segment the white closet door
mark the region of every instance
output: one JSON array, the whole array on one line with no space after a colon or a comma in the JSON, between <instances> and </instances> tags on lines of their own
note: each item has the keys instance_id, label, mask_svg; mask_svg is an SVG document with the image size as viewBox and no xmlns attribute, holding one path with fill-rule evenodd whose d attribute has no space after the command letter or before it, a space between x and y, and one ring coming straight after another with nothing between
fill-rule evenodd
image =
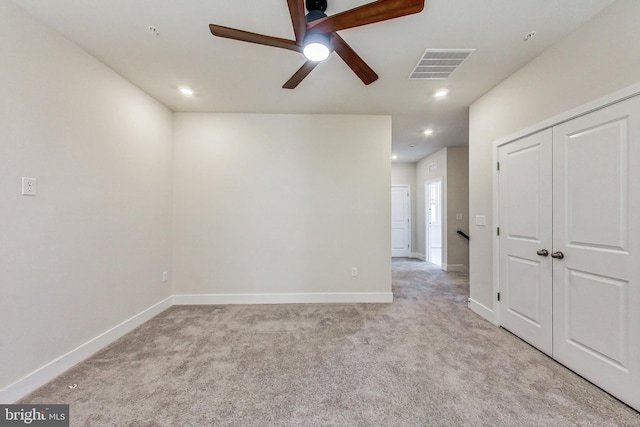
<instances>
[{"instance_id":1,"label":"white closet door","mask_svg":"<svg viewBox=\"0 0 640 427\"><path fill-rule=\"evenodd\" d=\"M500 169L499 176L500 253L499 258L500 291L501 297L499 306L500 322L502 326L549 355L552 355L552 263L550 258L552 239L552 130L546 130L500 147L499 152Z\"/></svg>"},{"instance_id":2,"label":"white closet door","mask_svg":"<svg viewBox=\"0 0 640 427\"><path fill-rule=\"evenodd\" d=\"M553 199L553 251L563 253L564 259L553 259L553 285L554 323L553 356L560 362L634 407L640 410L640 97L636 97L554 127L553 134L554 194Z\"/></svg>"}]
</instances>

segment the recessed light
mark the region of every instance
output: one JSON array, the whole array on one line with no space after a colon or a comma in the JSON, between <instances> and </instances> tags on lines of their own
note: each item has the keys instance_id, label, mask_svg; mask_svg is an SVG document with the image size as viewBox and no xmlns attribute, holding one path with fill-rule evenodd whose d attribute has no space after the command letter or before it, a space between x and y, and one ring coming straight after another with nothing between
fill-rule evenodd
<instances>
[{"instance_id":1,"label":"recessed light","mask_svg":"<svg viewBox=\"0 0 640 427\"><path fill-rule=\"evenodd\" d=\"M187 95L193 95L194 93L195 92L191 89L187 87L181 87L179 90L182 94Z\"/></svg>"},{"instance_id":2,"label":"recessed light","mask_svg":"<svg viewBox=\"0 0 640 427\"><path fill-rule=\"evenodd\" d=\"M414 144L410 144L409 146L410 148L414 148L417 146Z\"/></svg>"},{"instance_id":3,"label":"recessed light","mask_svg":"<svg viewBox=\"0 0 640 427\"><path fill-rule=\"evenodd\" d=\"M528 41L532 40L536 35L537 34L536 31L530 31L524 38L525 43L527 41Z\"/></svg>"},{"instance_id":4,"label":"recessed light","mask_svg":"<svg viewBox=\"0 0 640 427\"><path fill-rule=\"evenodd\" d=\"M434 133L433 129L427 129L423 131L423 134L427 136L432 135Z\"/></svg>"},{"instance_id":5,"label":"recessed light","mask_svg":"<svg viewBox=\"0 0 640 427\"><path fill-rule=\"evenodd\" d=\"M159 29L156 27L152 25L151 25L147 27L148 31L152 34L156 36L159 36L160 34Z\"/></svg>"},{"instance_id":6,"label":"recessed light","mask_svg":"<svg viewBox=\"0 0 640 427\"><path fill-rule=\"evenodd\" d=\"M397 154L393 154L391 157L392 160L397 160L398 158Z\"/></svg>"},{"instance_id":7,"label":"recessed light","mask_svg":"<svg viewBox=\"0 0 640 427\"><path fill-rule=\"evenodd\" d=\"M434 94L435 97L442 97L446 96L449 92L449 90L444 88L442 89L437 90Z\"/></svg>"}]
</instances>

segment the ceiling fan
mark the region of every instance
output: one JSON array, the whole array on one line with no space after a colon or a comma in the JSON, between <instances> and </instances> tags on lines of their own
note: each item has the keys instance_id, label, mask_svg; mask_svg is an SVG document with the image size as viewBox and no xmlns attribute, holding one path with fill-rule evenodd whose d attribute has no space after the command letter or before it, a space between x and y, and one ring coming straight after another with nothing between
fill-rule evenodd
<instances>
[{"instance_id":1,"label":"ceiling fan","mask_svg":"<svg viewBox=\"0 0 640 427\"><path fill-rule=\"evenodd\" d=\"M421 12L424 7L424 0L379 0L330 16L326 16L327 0L305 0L307 11L306 17L302 0L287 0L296 40L291 40L258 34L213 24L209 25L211 33L215 36L291 50L305 54L307 60L302 66L282 87L288 89L294 89L331 51L335 51L362 81L367 86L378 79L378 76L350 46L338 35L337 31L392 19ZM316 56L319 48L321 55Z\"/></svg>"}]
</instances>

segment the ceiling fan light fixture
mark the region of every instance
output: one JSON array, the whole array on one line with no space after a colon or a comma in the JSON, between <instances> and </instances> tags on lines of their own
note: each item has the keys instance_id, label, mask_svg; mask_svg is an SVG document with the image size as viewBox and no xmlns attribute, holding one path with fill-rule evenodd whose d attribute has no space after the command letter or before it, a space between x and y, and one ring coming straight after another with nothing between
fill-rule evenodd
<instances>
[{"instance_id":1,"label":"ceiling fan light fixture","mask_svg":"<svg viewBox=\"0 0 640 427\"><path fill-rule=\"evenodd\" d=\"M331 51L329 39L327 34L310 32L305 36L303 52L306 58L311 61L319 62L327 59Z\"/></svg>"},{"instance_id":2,"label":"ceiling fan light fixture","mask_svg":"<svg viewBox=\"0 0 640 427\"><path fill-rule=\"evenodd\" d=\"M326 16L327 0L304 0L286 0L295 38L294 40L260 34L214 24L209 24L209 30L213 36L300 52L302 50L307 60L282 87L286 89L295 89L299 84L320 62L324 60L335 50L338 55L365 85L369 85L378 79L378 74L338 35L339 31L398 18L422 12L426 0L379 0L339 12L330 16ZM303 5L308 11L306 16Z\"/></svg>"}]
</instances>

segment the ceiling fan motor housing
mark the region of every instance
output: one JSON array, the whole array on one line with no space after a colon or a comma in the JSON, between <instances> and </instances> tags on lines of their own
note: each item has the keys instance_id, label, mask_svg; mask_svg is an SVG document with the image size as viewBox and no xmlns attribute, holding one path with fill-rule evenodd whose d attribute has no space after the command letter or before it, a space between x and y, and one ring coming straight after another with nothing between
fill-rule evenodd
<instances>
[{"instance_id":1,"label":"ceiling fan motor housing","mask_svg":"<svg viewBox=\"0 0 640 427\"><path fill-rule=\"evenodd\" d=\"M306 22L308 23L318 19L323 18L327 16L324 12L326 11L327 7L327 0L306 0L306 7L309 13L306 16Z\"/></svg>"},{"instance_id":2,"label":"ceiling fan motor housing","mask_svg":"<svg viewBox=\"0 0 640 427\"><path fill-rule=\"evenodd\" d=\"M309 12L316 10L321 10L319 11L325 12L327 8L327 1L325 0L306 0L306 7Z\"/></svg>"}]
</instances>

